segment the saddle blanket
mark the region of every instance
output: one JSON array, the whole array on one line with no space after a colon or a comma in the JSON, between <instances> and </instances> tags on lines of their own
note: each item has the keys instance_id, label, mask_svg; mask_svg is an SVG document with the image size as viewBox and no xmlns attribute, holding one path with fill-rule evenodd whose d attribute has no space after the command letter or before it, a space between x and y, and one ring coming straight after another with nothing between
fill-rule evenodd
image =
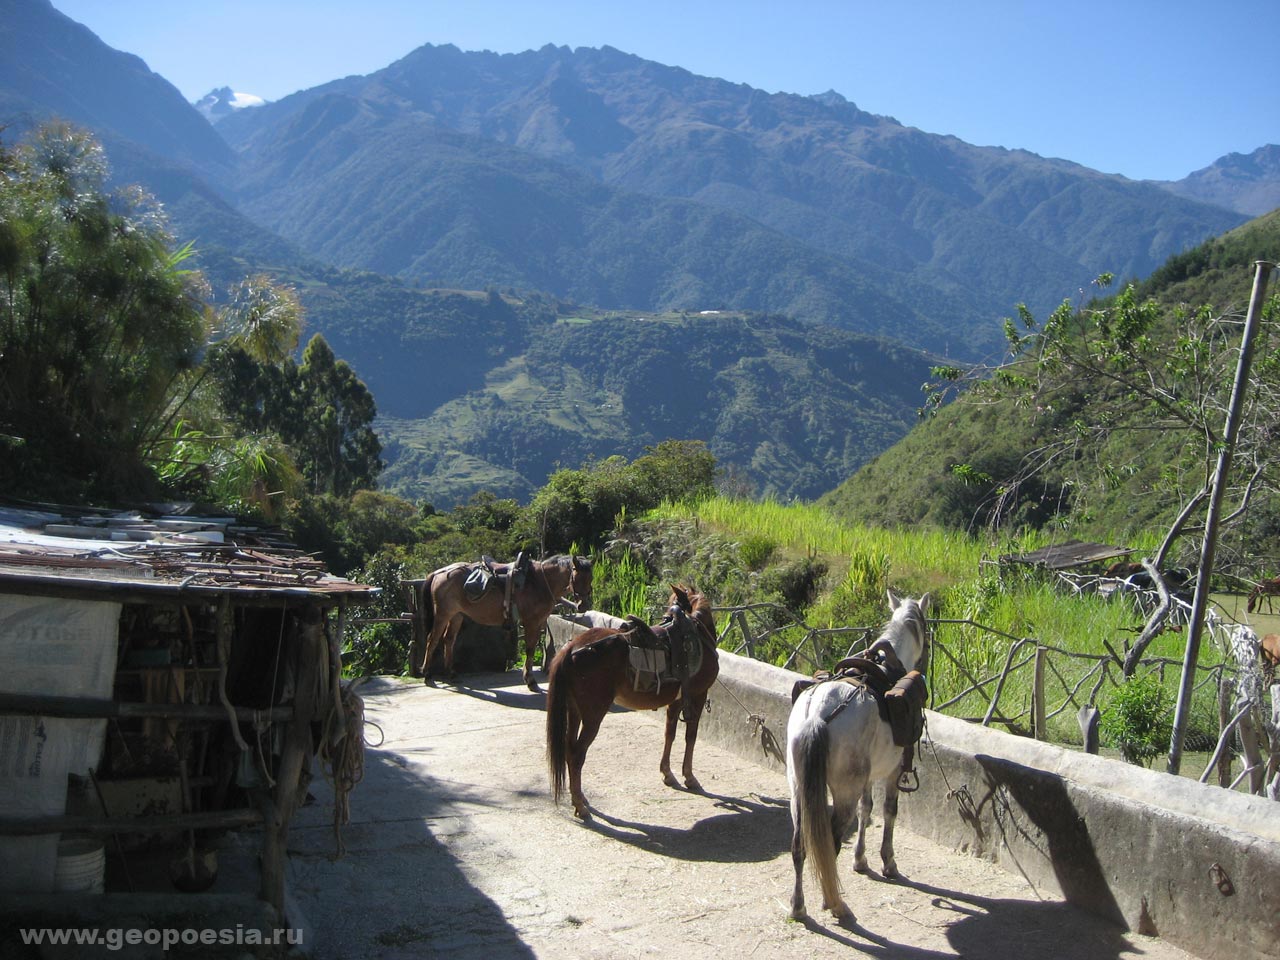
<instances>
[{"instance_id":1,"label":"saddle blanket","mask_svg":"<svg viewBox=\"0 0 1280 960\"><path fill-rule=\"evenodd\" d=\"M629 648L629 662L633 688L637 692L657 692L663 683L679 683L680 679L669 665L670 657L667 651L633 646ZM703 650L698 638L694 637L686 642L686 654L688 661L688 675L693 676L701 669Z\"/></svg>"}]
</instances>

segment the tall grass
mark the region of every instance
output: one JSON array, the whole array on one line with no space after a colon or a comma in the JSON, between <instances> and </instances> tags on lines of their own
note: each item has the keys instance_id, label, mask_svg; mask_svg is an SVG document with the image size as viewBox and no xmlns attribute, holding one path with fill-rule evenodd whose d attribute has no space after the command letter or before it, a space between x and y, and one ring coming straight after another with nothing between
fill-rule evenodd
<instances>
[{"instance_id":1,"label":"tall grass","mask_svg":"<svg viewBox=\"0 0 1280 960\"><path fill-rule=\"evenodd\" d=\"M615 560L604 554L593 556L592 579L593 604L596 609L609 611L620 618L633 615L643 618L647 617L650 605L648 575L643 563L627 553Z\"/></svg>"},{"instance_id":2,"label":"tall grass","mask_svg":"<svg viewBox=\"0 0 1280 960\"><path fill-rule=\"evenodd\" d=\"M1043 538L1020 539L996 545L960 532L926 529L887 530L845 523L819 507L808 504L781 504L772 500L757 502L720 496L694 503L665 503L650 515L662 519L695 520L732 535L766 537L791 555L818 554L835 568L846 566L857 558L884 557L902 582L900 589L929 589L972 578L982 559L993 559L996 553L1026 549Z\"/></svg>"},{"instance_id":3,"label":"tall grass","mask_svg":"<svg viewBox=\"0 0 1280 960\"><path fill-rule=\"evenodd\" d=\"M829 572L823 594L803 615L812 627L876 627L886 618L885 589L916 596L929 592L935 597L934 615L940 618L936 636L948 655L937 654L930 663L930 685L933 703L947 702L978 680L998 676L1018 639L1034 640L1022 648L1029 657L1037 644L1076 654L1123 656L1146 620L1128 598L1069 593L1037 571L996 566L1000 555L1025 553L1053 543L1053 532L999 539L933 529L886 530L847 524L817 507L716 497L694 504L665 504L649 515L652 519L690 521L706 532L746 542L765 541L775 545L775 558L818 557L827 563ZM1097 677L1078 685L1097 661L1058 656L1046 682L1049 703L1083 703L1092 694ZM1011 674L1001 693L999 713L1028 726L1032 671L1025 667ZM1172 631L1161 636L1148 647L1145 657L1180 661L1186 636ZM946 711L957 716L983 717L994 687L989 684L983 693L972 693ZM1050 722L1056 740L1079 743L1075 705ZM1113 660L1097 693L1097 705L1104 707L1115 694L1121 671ZM1197 695L1196 726L1213 728L1212 691ZM1177 686L1177 665L1158 668L1165 687ZM1206 644L1202 663L1218 662L1221 652ZM1140 550L1154 546L1155 536L1128 545ZM786 632L778 641L794 639Z\"/></svg>"}]
</instances>

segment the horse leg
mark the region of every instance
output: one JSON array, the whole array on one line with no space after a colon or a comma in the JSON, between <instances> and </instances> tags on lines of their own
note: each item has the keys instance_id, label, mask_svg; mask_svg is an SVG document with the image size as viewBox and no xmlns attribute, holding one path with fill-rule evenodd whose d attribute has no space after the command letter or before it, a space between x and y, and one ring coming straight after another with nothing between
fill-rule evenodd
<instances>
[{"instance_id":1,"label":"horse leg","mask_svg":"<svg viewBox=\"0 0 1280 960\"><path fill-rule=\"evenodd\" d=\"M525 660L523 671L523 678L528 689L536 693L541 691L539 684L534 678L533 671L534 652L541 638L545 624L545 619L538 623L526 622L523 627L524 637Z\"/></svg>"},{"instance_id":2,"label":"horse leg","mask_svg":"<svg viewBox=\"0 0 1280 960\"><path fill-rule=\"evenodd\" d=\"M858 791L843 788L840 784L829 783L832 803L830 814L831 829L834 848L834 853L837 857L859 819L857 815ZM853 912L842 899L830 903L824 895L823 909L831 910L838 918L852 922L856 919Z\"/></svg>"},{"instance_id":3,"label":"horse leg","mask_svg":"<svg viewBox=\"0 0 1280 960\"><path fill-rule=\"evenodd\" d=\"M455 679L457 674L454 668L454 658L456 641L461 628L463 616L459 612L448 622L444 638L445 664L446 678L451 681Z\"/></svg>"},{"instance_id":4,"label":"horse leg","mask_svg":"<svg viewBox=\"0 0 1280 960\"><path fill-rule=\"evenodd\" d=\"M426 644L426 651L422 667L422 674L425 682L432 682L432 662L439 647L445 640L451 624L451 618L437 616ZM448 653L449 647L446 647L446 659L449 659Z\"/></svg>"},{"instance_id":5,"label":"horse leg","mask_svg":"<svg viewBox=\"0 0 1280 960\"><path fill-rule=\"evenodd\" d=\"M700 721L707 699L707 693L698 695L688 696L686 702L687 708L684 712L686 721L685 749L682 767L682 774L688 790L701 793L703 789L693 773L693 757Z\"/></svg>"},{"instance_id":6,"label":"horse leg","mask_svg":"<svg viewBox=\"0 0 1280 960\"><path fill-rule=\"evenodd\" d=\"M899 798L899 770L885 780L884 819L881 853L884 878L898 878L900 875L897 868L893 845L893 838Z\"/></svg>"},{"instance_id":7,"label":"horse leg","mask_svg":"<svg viewBox=\"0 0 1280 960\"><path fill-rule=\"evenodd\" d=\"M854 852L854 869L860 873L866 873L869 869L865 853L866 841L866 832L872 810L872 787L869 779L863 786L860 800L856 842Z\"/></svg>"},{"instance_id":8,"label":"horse leg","mask_svg":"<svg viewBox=\"0 0 1280 960\"><path fill-rule=\"evenodd\" d=\"M803 920L807 916L803 890L803 870L806 856L801 826L802 814L796 788L793 784L791 802L791 815L793 830L791 849L795 878L791 901L790 918L794 920Z\"/></svg>"},{"instance_id":9,"label":"horse leg","mask_svg":"<svg viewBox=\"0 0 1280 960\"><path fill-rule=\"evenodd\" d=\"M667 707L665 730L664 746L660 762L660 770L665 784L670 787L676 788L680 785L671 768L670 759L681 707L680 701L677 700Z\"/></svg>"},{"instance_id":10,"label":"horse leg","mask_svg":"<svg viewBox=\"0 0 1280 960\"><path fill-rule=\"evenodd\" d=\"M570 722L570 729L578 729L577 735L571 739L571 745L569 761L569 777L570 789L575 815L580 819L586 821L591 819L591 813L581 785L581 775L587 752L598 733L605 711L597 712L593 711L591 715L581 715L575 707Z\"/></svg>"}]
</instances>

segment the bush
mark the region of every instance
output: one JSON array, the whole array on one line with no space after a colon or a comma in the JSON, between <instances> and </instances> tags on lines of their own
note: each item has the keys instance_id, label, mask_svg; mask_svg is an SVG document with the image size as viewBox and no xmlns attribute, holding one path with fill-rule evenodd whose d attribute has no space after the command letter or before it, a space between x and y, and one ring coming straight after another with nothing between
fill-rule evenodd
<instances>
[{"instance_id":1,"label":"bush","mask_svg":"<svg viewBox=\"0 0 1280 960\"><path fill-rule=\"evenodd\" d=\"M811 556L771 568L762 573L759 579L759 589L766 594L777 594L788 609L797 613L805 611L813 604L818 595L821 584L828 571L828 564Z\"/></svg>"},{"instance_id":2,"label":"bush","mask_svg":"<svg viewBox=\"0 0 1280 960\"><path fill-rule=\"evenodd\" d=\"M748 534L739 543L739 552L741 560L749 570L758 571L766 566L777 550L777 543L769 537L759 534Z\"/></svg>"},{"instance_id":3,"label":"bush","mask_svg":"<svg viewBox=\"0 0 1280 960\"><path fill-rule=\"evenodd\" d=\"M623 553L616 561L605 555L598 555L593 558L593 578L592 582L593 604L596 609L623 618L632 614L646 619L649 614L648 595L651 577L643 562L635 558L629 553Z\"/></svg>"},{"instance_id":4,"label":"bush","mask_svg":"<svg viewBox=\"0 0 1280 960\"><path fill-rule=\"evenodd\" d=\"M1120 751L1126 761L1144 766L1167 749L1172 735L1172 717L1168 695L1155 674L1149 674L1142 677L1132 677L1119 687L1100 719L1100 729L1103 736Z\"/></svg>"}]
</instances>

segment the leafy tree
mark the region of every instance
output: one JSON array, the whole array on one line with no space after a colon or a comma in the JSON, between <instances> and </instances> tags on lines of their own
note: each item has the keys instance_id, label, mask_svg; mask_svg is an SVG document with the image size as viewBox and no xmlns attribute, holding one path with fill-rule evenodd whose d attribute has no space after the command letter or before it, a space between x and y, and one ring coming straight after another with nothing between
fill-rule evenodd
<instances>
[{"instance_id":1,"label":"leafy tree","mask_svg":"<svg viewBox=\"0 0 1280 960\"><path fill-rule=\"evenodd\" d=\"M205 331L201 278L182 267L191 247L174 248L164 218L140 191L106 193L107 164L102 149L93 138L64 124L50 124L14 151L0 151L0 431L5 449L0 457L0 483L6 490L48 497L139 495L157 486L148 461L161 456L179 412L185 382L201 356Z\"/></svg>"},{"instance_id":2,"label":"leafy tree","mask_svg":"<svg viewBox=\"0 0 1280 960\"><path fill-rule=\"evenodd\" d=\"M338 359L320 333L310 339L299 366L289 353L296 344L301 317L293 291L257 278L250 289L241 288L244 310L233 314L227 327L234 332L211 349L208 363L215 376L220 407L239 430L278 434L292 451L310 493L344 497L373 486L382 467L380 443L371 426L377 409L371 393L346 362Z\"/></svg>"},{"instance_id":3,"label":"leafy tree","mask_svg":"<svg viewBox=\"0 0 1280 960\"><path fill-rule=\"evenodd\" d=\"M616 526L620 516L640 514L666 500L697 498L714 492L715 458L701 441L664 441L630 463L617 455L578 470L559 470L533 498L526 515L527 539L542 546L543 552L566 551L576 544L583 549L593 549L601 544L605 535Z\"/></svg>"},{"instance_id":4,"label":"leafy tree","mask_svg":"<svg viewBox=\"0 0 1280 960\"><path fill-rule=\"evenodd\" d=\"M993 371L939 368L930 403L935 408L954 384L972 382L968 398L979 403L1003 398L1052 422L1046 441L1025 458L1013 485L1052 469L1064 470L1075 493L1075 512L1084 512L1090 495L1100 496L1126 478L1159 465L1150 493L1163 503L1164 538L1148 562L1165 597L1125 659L1125 675L1132 675L1144 650L1162 628L1171 608L1160 574L1176 543L1203 535L1215 464L1222 448L1244 317L1236 312L1165 304L1139 296L1131 284L1111 299L1076 308L1064 302L1042 325L1022 306L1017 321L1006 320L1006 332L1014 362ZM1273 298L1264 311L1244 413L1227 488L1229 508L1223 525L1241 520L1260 490L1276 491L1279 450L1273 439L1280 415L1280 298ZM1088 415L1057 416L1058 406L1074 410L1085 395L1091 398ZM1113 278L1105 274L1097 284L1107 286Z\"/></svg>"},{"instance_id":5,"label":"leafy tree","mask_svg":"<svg viewBox=\"0 0 1280 960\"><path fill-rule=\"evenodd\" d=\"M361 490L349 497L340 497L329 494L305 494L291 505L286 522L291 537L305 549L317 552L330 570L341 575L348 575L388 546L408 546L422 540L421 517L413 505L395 496L370 490Z\"/></svg>"},{"instance_id":6,"label":"leafy tree","mask_svg":"<svg viewBox=\"0 0 1280 960\"><path fill-rule=\"evenodd\" d=\"M314 491L342 496L373 485L383 465L380 460L381 446L371 426L376 416L376 406L371 394L345 361L337 359L322 335L316 334L306 346L298 372L297 390L300 415L289 432L283 435L296 446L300 465Z\"/></svg>"}]
</instances>

